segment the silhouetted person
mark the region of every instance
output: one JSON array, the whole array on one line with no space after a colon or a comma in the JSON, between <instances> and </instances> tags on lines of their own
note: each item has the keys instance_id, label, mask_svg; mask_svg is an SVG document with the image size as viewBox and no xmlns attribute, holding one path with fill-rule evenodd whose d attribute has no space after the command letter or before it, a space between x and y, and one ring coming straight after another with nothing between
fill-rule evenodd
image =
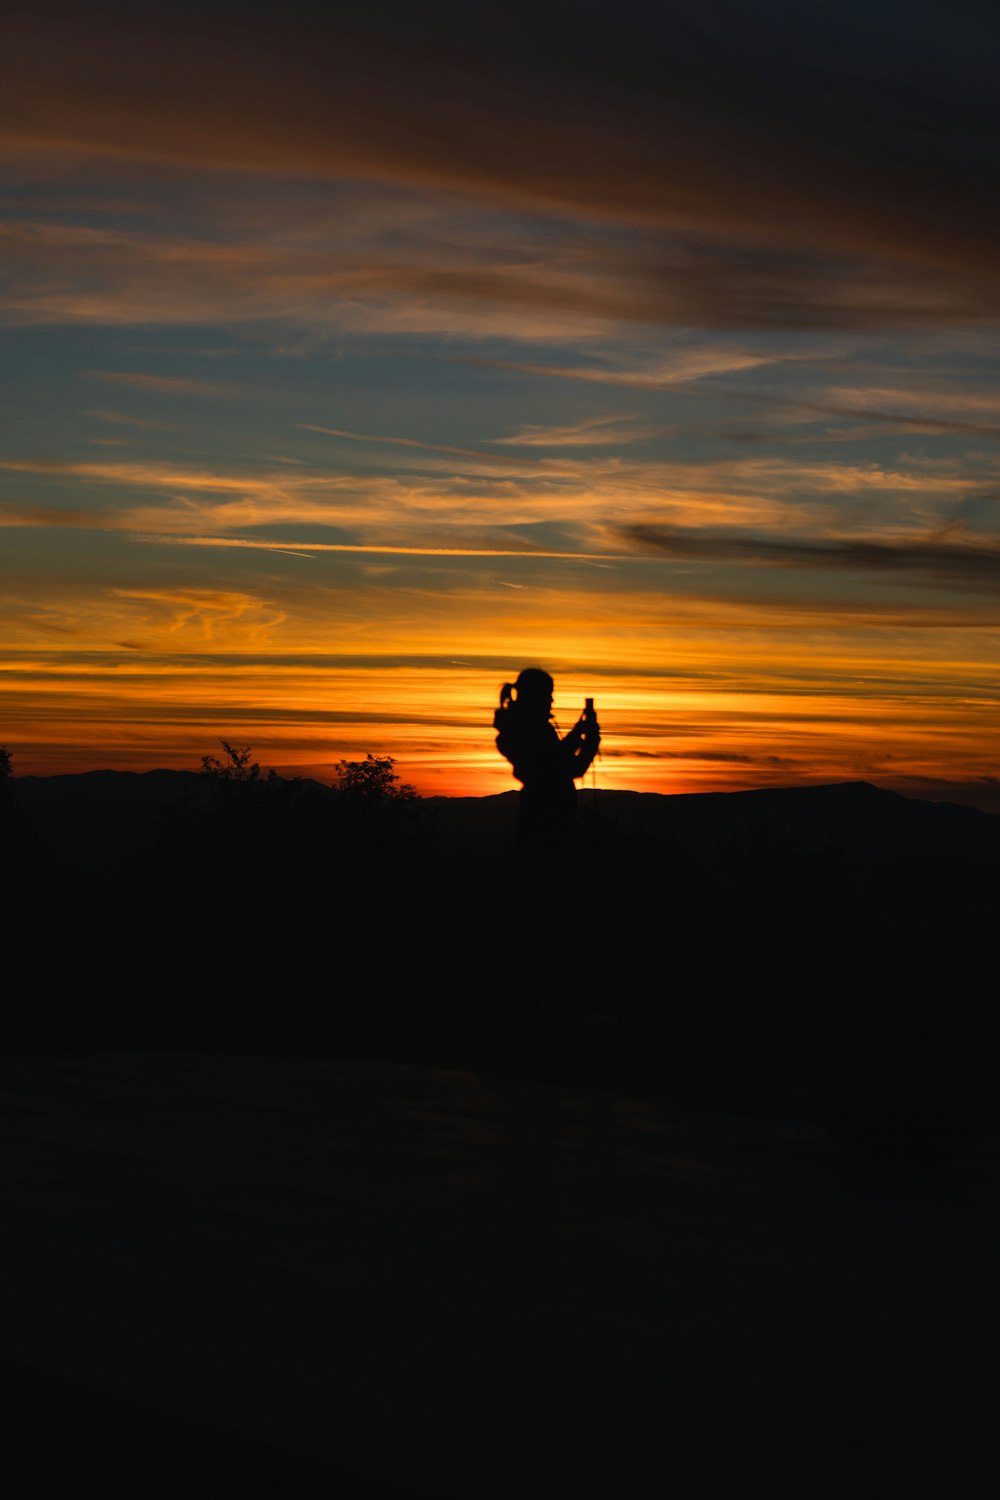
<instances>
[{"instance_id":1,"label":"silhouetted person","mask_svg":"<svg viewBox=\"0 0 1000 1500\"><path fill-rule=\"evenodd\" d=\"M518 841L521 848L554 850L569 845L575 837L578 813L575 781L584 775L596 756L600 742L599 725L590 699L575 726L561 740L552 721L553 680L549 674L535 667L522 670L514 686L505 683L495 719L497 749L512 763L514 777L523 783L519 800Z\"/></svg>"}]
</instances>

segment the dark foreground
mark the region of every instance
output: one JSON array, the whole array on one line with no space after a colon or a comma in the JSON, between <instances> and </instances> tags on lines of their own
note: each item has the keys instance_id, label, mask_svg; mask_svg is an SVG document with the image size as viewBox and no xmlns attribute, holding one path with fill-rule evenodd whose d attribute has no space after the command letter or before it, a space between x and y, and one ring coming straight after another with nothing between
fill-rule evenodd
<instances>
[{"instance_id":1,"label":"dark foreground","mask_svg":"<svg viewBox=\"0 0 1000 1500\"><path fill-rule=\"evenodd\" d=\"M117 1493L241 1493L254 1482L275 1494L522 1496L623 1495L741 1496L760 1491L873 1494L928 1478L963 1492L991 1452L1000 1310L1000 1148L990 1139L946 1169L860 1171L819 1128L787 1118L743 1118L681 1110L633 1095L385 1063L242 1056L7 1057L0 1065L0 1104L7 1120L2 1172L6 1468L27 1460L35 1493L69 1481Z\"/></svg>"}]
</instances>

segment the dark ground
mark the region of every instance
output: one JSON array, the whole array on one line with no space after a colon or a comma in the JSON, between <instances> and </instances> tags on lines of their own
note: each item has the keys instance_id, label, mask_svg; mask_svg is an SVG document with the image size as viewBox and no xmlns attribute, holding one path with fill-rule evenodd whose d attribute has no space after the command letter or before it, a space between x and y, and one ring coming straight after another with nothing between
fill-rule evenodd
<instances>
[{"instance_id":1,"label":"dark ground","mask_svg":"<svg viewBox=\"0 0 1000 1500\"><path fill-rule=\"evenodd\" d=\"M113 1493L266 1487L270 1492L507 1497L579 1494L746 1496L760 1491L871 1494L923 1480L970 1493L979 1464L992 1461L1000 1303L1000 1150L990 1143L938 1172L861 1173L823 1133L798 1121L688 1112L637 1097L375 1062L150 1054L4 1060L0 1101L8 1126L2 1164L4 1349L7 1381L5 1465L27 1459L39 1494L75 1475Z\"/></svg>"},{"instance_id":2,"label":"dark ground","mask_svg":"<svg viewBox=\"0 0 1000 1500\"><path fill-rule=\"evenodd\" d=\"M1000 1281L1000 1189L996 919L1000 891L1000 819L853 785L707 798L615 798L590 809L577 847L527 862L511 845L513 798L444 806L338 798L317 785L186 778L164 804L162 784L106 773L52 789L48 820L30 817L9 780L0 810L5 865L1 1203L6 1465L24 1467L39 1495L85 1484L115 1493L211 1491L508 1497L606 1495L880 1494L918 1485L971 1493L992 1454Z\"/></svg>"}]
</instances>

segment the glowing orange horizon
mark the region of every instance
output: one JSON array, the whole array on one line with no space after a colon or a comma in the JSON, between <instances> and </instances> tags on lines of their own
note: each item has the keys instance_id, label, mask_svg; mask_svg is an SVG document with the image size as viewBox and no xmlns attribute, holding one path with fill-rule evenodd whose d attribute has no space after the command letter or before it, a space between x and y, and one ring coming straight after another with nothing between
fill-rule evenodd
<instances>
[{"instance_id":1,"label":"glowing orange horizon","mask_svg":"<svg viewBox=\"0 0 1000 1500\"><path fill-rule=\"evenodd\" d=\"M173 661L84 660L75 664L40 653L6 668L0 677L4 730L0 738L14 754L15 774L51 774L107 768L141 771L158 767L196 769L223 737L252 747L256 759L283 772L333 780L338 760L361 759L367 752L392 755L400 775L423 795L489 795L517 788L509 767L495 751L492 716L500 685L537 656L516 656L509 671L445 662L429 666L339 665L305 659L294 664L189 658ZM555 714L561 730L570 728L586 696L595 697L603 732L602 757L584 783L602 788L675 793L821 781L977 778L994 771L996 704L982 688L982 663L976 659L921 665L938 678L914 688L902 663L883 660L869 682L844 681L849 663L838 655L827 659L825 675L812 660L813 681L805 679L798 646L741 679L734 660L687 658L688 679L671 671L556 670Z\"/></svg>"}]
</instances>

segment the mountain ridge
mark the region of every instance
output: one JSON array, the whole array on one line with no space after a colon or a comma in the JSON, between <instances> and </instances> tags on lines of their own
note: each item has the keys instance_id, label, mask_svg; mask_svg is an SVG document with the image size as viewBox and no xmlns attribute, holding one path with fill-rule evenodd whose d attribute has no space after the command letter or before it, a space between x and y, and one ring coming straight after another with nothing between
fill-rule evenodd
<instances>
[{"instance_id":1,"label":"mountain ridge","mask_svg":"<svg viewBox=\"0 0 1000 1500\"><path fill-rule=\"evenodd\" d=\"M586 821L610 834L654 837L695 852L713 852L735 839L770 835L812 850L842 845L864 853L901 854L1000 855L1000 815L949 801L929 802L860 780L727 791L664 793L631 790L581 789L579 806ZM87 869L109 868L153 837L163 809L188 794L199 783L200 772L157 768L142 772L106 769L11 779L22 808L58 859ZM430 796L417 805L427 813L431 829L459 847L512 840L516 825L518 789L477 797ZM302 784L324 794L328 789L316 780L301 778Z\"/></svg>"}]
</instances>

